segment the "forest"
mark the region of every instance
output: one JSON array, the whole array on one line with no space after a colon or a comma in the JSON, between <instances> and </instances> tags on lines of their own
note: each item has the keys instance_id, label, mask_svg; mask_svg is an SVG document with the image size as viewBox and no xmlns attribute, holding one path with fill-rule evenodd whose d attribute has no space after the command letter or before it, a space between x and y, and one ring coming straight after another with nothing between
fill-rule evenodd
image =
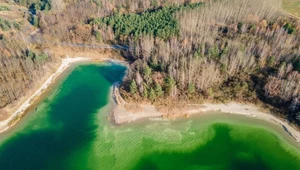
<instances>
[{"instance_id":1,"label":"forest","mask_svg":"<svg viewBox=\"0 0 300 170\"><path fill-rule=\"evenodd\" d=\"M23 34L25 29L23 28L28 26L26 24L26 19L11 19L10 15L16 15L14 10L4 5L2 9L7 9L9 15L3 15L2 16L0 12L0 86L0 118L3 113L5 115L7 111L1 109L3 108L24 96L28 91L32 90L32 89L40 79L44 76L47 71L52 68L52 64L56 62L49 54L45 53L43 49L37 49L29 45L26 41Z\"/></svg>"},{"instance_id":2,"label":"forest","mask_svg":"<svg viewBox=\"0 0 300 170\"><path fill-rule=\"evenodd\" d=\"M17 37L14 36L7 39L5 37L0 40L0 82L1 86L0 91L0 108L4 107L24 95L24 92L30 90L34 84L35 81L44 75L46 70L45 65L52 60L51 57L44 53L39 54L34 52L27 49L25 44L19 41Z\"/></svg>"},{"instance_id":3,"label":"forest","mask_svg":"<svg viewBox=\"0 0 300 170\"><path fill-rule=\"evenodd\" d=\"M113 15L108 17L100 18L95 18L90 21L90 24L99 26L100 28L104 24L110 26L113 30L115 35L119 40L121 35L122 37L132 35L136 37L140 37L148 35L154 36L166 40L172 37L179 35L179 25L177 21L173 15L176 11L192 9L196 8L202 5L204 3L195 3L191 4L176 6L170 6L164 7L160 9L154 9L140 13L134 13L126 14L122 15L121 13L117 12Z\"/></svg>"},{"instance_id":4,"label":"forest","mask_svg":"<svg viewBox=\"0 0 300 170\"><path fill-rule=\"evenodd\" d=\"M126 15L120 16L112 22L103 17L104 23L112 28L116 37L120 36L120 29L122 37L127 35L127 39L118 39L118 43L126 43L132 48L124 54L132 63L126 79L122 85L122 93L124 98L131 101L148 101L158 105L169 104L173 101L183 101L189 103L200 103L204 101L228 102L233 101L256 103L264 102L275 108L291 121L300 123L300 58L299 21L285 17L275 8L269 5L271 1L230 1L210 2L192 9L180 9L173 16L176 20L169 20L170 24L179 23L179 33L175 34L170 29L162 27L168 36L163 36L145 31L136 36L132 30L126 32L122 24L117 25L120 20L126 24L130 18ZM150 29L145 25L140 25L135 31ZM163 20L155 20L159 26L160 22L166 25ZM147 10L146 12L137 15L148 15ZM134 17L131 22L136 22ZM259 3L260 8L256 8Z\"/></svg>"},{"instance_id":5,"label":"forest","mask_svg":"<svg viewBox=\"0 0 300 170\"><path fill-rule=\"evenodd\" d=\"M90 44L116 44L130 46L129 50L119 52L130 63L130 67L121 87L122 96L128 101L142 101L151 103L155 105L164 105L171 104L175 101L188 103L217 102L225 102L233 101L259 104L263 103L291 122L300 124L300 21L282 12L281 8L282 4L281 0L142 0L84 0L80 1L72 0L14 0L19 4L34 10L27 18L35 18L35 25L41 32L40 38L45 41ZM29 52L23 49L17 56L24 59L28 57L36 71L44 64L38 64L37 58L44 55L42 51L36 51L34 57L29 57ZM51 56L44 60L51 63Z\"/></svg>"},{"instance_id":6,"label":"forest","mask_svg":"<svg viewBox=\"0 0 300 170\"><path fill-rule=\"evenodd\" d=\"M51 8L51 0L14 0L16 3L24 6L28 7L29 10L31 10L31 12L36 13L38 11L49 11Z\"/></svg>"}]
</instances>

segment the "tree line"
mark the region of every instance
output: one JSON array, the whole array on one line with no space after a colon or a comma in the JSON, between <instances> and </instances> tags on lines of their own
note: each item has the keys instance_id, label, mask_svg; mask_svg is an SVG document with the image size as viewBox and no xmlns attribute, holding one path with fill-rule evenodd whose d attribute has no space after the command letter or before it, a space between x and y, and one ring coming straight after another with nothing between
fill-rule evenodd
<instances>
[{"instance_id":1,"label":"tree line","mask_svg":"<svg viewBox=\"0 0 300 170\"><path fill-rule=\"evenodd\" d=\"M0 82L1 86L0 91L0 109L10 104L24 95L29 90L36 84L37 80L41 78L46 72L50 68L50 63L53 63L55 61L52 57L47 54L40 51L33 51L25 47L26 46L17 34L15 34L8 38L3 37L0 41Z\"/></svg>"},{"instance_id":2,"label":"tree line","mask_svg":"<svg viewBox=\"0 0 300 170\"><path fill-rule=\"evenodd\" d=\"M121 54L130 61L130 68L121 88L121 94L128 100L144 100L154 103L159 103L176 100L181 101L199 102L207 100L214 100L223 102L232 101L245 101L254 103L263 102L281 110L282 115L299 124L300 100L299 84L300 58L300 25L299 21L286 17L278 10L281 5L281 0L224 0L220 1L210 0L203 1L163 0L90 0L74 1L52 0L50 11L46 12L42 10L36 12L37 22L42 34L43 39L52 41L95 44L102 43L123 44L132 47Z\"/></svg>"},{"instance_id":3,"label":"tree line","mask_svg":"<svg viewBox=\"0 0 300 170\"><path fill-rule=\"evenodd\" d=\"M3 31L8 31L12 29L20 30L18 29L20 29L20 25L19 23L15 21L11 21L4 19L0 17L0 29Z\"/></svg>"},{"instance_id":4,"label":"tree line","mask_svg":"<svg viewBox=\"0 0 300 170\"><path fill-rule=\"evenodd\" d=\"M176 18L180 25L180 35L172 37L166 40L150 35L142 36L137 40L129 36L127 40L132 48L125 54L132 62L128 75L123 84L123 96L129 100L146 100L159 103L168 100L175 100L198 102L206 100L215 100L223 102L234 101L244 101L256 103L262 101L282 110L284 116L291 120L299 123L300 103L299 63L300 59L300 39L299 21L284 17L275 7L268 4L276 5L275 2L245 0L241 1L228 1L207 2L203 7L190 10L182 10L176 13Z\"/></svg>"},{"instance_id":5,"label":"tree line","mask_svg":"<svg viewBox=\"0 0 300 170\"><path fill-rule=\"evenodd\" d=\"M175 6L169 6L157 9L147 11L140 13L131 13L122 15L121 13L117 12L113 15L108 17L100 18L93 18L90 22L90 24L100 27L105 24L109 26L113 29L114 33L117 38L132 35L136 37L142 37L140 36L150 35L164 39L168 39L179 34L179 25L173 15L177 11L198 8L204 3L193 3L195 4L190 4Z\"/></svg>"}]
</instances>

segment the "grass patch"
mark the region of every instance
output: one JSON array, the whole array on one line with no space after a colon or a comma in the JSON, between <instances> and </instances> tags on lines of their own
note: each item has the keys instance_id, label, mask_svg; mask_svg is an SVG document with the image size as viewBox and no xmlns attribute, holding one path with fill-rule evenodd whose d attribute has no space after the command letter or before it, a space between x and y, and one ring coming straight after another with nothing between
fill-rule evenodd
<instances>
[{"instance_id":1,"label":"grass patch","mask_svg":"<svg viewBox=\"0 0 300 170\"><path fill-rule=\"evenodd\" d=\"M9 8L5 6L0 6L0 11L10 11L10 8Z\"/></svg>"},{"instance_id":2,"label":"grass patch","mask_svg":"<svg viewBox=\"0 0 300 170\"><path fill-rule=\"evenodd\" d=\"M300 17L300 0L283 0L283 9L292 14L296 16Z\"/></svg>"},{"instance_id":3,"label":"grass patch","mask_svg":"<svg viewBox=\"0 0 300 170\"><path fill-rule=\"evenodd\" d=\"M0 29L3 31L8 31L12 29L16 29L19 30L20 28L20 27L19 23L18 23L14 21L12 21L6 20L0 17Z\"/></svg>"}]
</instances>

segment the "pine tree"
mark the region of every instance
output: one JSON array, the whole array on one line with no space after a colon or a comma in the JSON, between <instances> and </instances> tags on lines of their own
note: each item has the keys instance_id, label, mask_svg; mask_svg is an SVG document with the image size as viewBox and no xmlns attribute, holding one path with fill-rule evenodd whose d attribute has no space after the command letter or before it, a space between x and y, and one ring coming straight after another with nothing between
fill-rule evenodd
<instances>
[{"instance_id":1,"label":"pine tree","mask_svg":"<svg viewBox=\"0 0 300 170\"><path fill-rule=\"evenodd\" d=\"M214 96L214 92L212 88L210 88L209 87L208 92L209 97L213 97Z\"/></svg>"},{"instance_id":2,"label":"pine tree","mask_svg":"<svg viewBox=\"0 0 300 170\"><path fill-rule=\"evenodd\" d=\"M161 84L156 84L155 88L156 96L160 97L163 96L164 93L161 86L159 85Z\"/></svg>"},{"instance_id":3,"label":"pine tree","mask_svg":"<svg viewBox=\"0 0 300 170\"><path fill-rule=\"evenodd\" d=\"M146 100L148 97L148 92L147 88L144 88L143 92L143 96Z\"/></svg>"},{"instance_id":4,"label":"pine tree","mask_svg":"<svg viewBox=\"0 0 300 170\"><path fill-rule=\"evenodd\" d=\"M153 102L156 98L155 90L152 88L150 90L149 99Z\"/></svg>"},{"instance_id":5,"label":"pine tree","mask_svg":"<svg viewBox=\"0 0 300 170\"><path fill-rule=\"evenodd\" d=\"M268 58L267 65L270 67L274 66L276 58L274 57L276 56L272 56Z\"/></svg>"},{"instance_id":6,"label":"pine tree","mask_svg":"<svg viewBox=\"0 0 300 170\"><path fill-rule=\"evenodd\" d=\"M158 4L157 0L152 0L151 2L151 6L156 7L158 6Z\"/></svg>"},{"instance_id":7,"label":"pine tree","mask_svg":"<svg viewBox=\"0 0 300 170\"><path fill-rule=\"evenodd\" d=\"M169 78L168 76L165 80L165 85L168 92L172 97L173 95L174 87L176 83L174 79L173 78L169 76Z\"/></svg>"},{"instance_id":8,"label":"pine tree","mask_svg":"<svg viewBox=\"0 0 300 170\"><path fill-rule=\"evenodd\" d=\"M130 85L130 93L132 94L136 94L137 90L137 86L135 80L133 80Z\"/></svg>"},{"instance_id":9,"label":"pine tree","mask_svg":"<svg viewBox=\"0 0 300 170\"><path fill-rule=\"evenodd\" d=\"M99 31L95 31L94 33L95 39L96 37L97 42L101 42L102 41L102 37L100 32Z\"/></svg>"},{"instance_id":10,"label":"pine tree","mask_svg":"<svg viewBox=\"0 0 300 170\"><path fill-rule=\"evenodd\" d=\"M195 85L192 83L190 83L188 87L188 93L191 94L195 93L196 89L195 91Z\"/></svg>"},{"instance_id":11,"label":"pine tree","mask_svg":"<svg viewBox=\"0 0 300 170\"><path fill-rule=\"evenodd\" d=\"M40 26L39 25L39 21L37 16L33 16L32 21L32 25L36 27Z\"/></svg>"},{"instance_id":12,"label":"pine tree","mask_svg":"<svg viewBox=\"0 0 300 170\"><path fill-rule=\"evenodd\" d=\"M300 61L298 61L297 63L296 61L294 68L298 71L300 72Z\"/></svg>"},{"instance_id":13,"label":"pine tree","mask_svg":"<svg viewBox=\"0 0 300 170\"><path fill-rule=\"evenodd\" d=\"M150 76L152 71L150 67L147 65L143 68L143 74L147 77L149 77Z\"/></svg>"}]
</instances>

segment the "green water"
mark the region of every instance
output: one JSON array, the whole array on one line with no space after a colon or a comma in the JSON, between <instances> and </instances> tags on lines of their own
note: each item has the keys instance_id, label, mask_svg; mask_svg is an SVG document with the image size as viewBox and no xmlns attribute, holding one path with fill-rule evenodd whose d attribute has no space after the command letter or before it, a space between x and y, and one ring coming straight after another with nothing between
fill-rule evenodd
<instances>
[{"instance_id":1,"label":"green water","mask_svg":"<svg viewBox=\"0 0 300 170\"><path fill-rule=\"evenodd\" d=\"M125 73L125 67L118 65L108 64L98 65L79 65L60 82L38 106L19 123L17 127L7 134L0 136L0 169L113 169L202 169L207 170L262 169L295 170L300 169L300 153L299 148L291 144L291 139L280 127L244 117L225 114L211 114L203 115L189 119L180 119L173 121L140 121L122 126L113 126L107 118L112 106L110 100L110 89L112 84L121 80Z\"/></svg>"}]
</instances>

